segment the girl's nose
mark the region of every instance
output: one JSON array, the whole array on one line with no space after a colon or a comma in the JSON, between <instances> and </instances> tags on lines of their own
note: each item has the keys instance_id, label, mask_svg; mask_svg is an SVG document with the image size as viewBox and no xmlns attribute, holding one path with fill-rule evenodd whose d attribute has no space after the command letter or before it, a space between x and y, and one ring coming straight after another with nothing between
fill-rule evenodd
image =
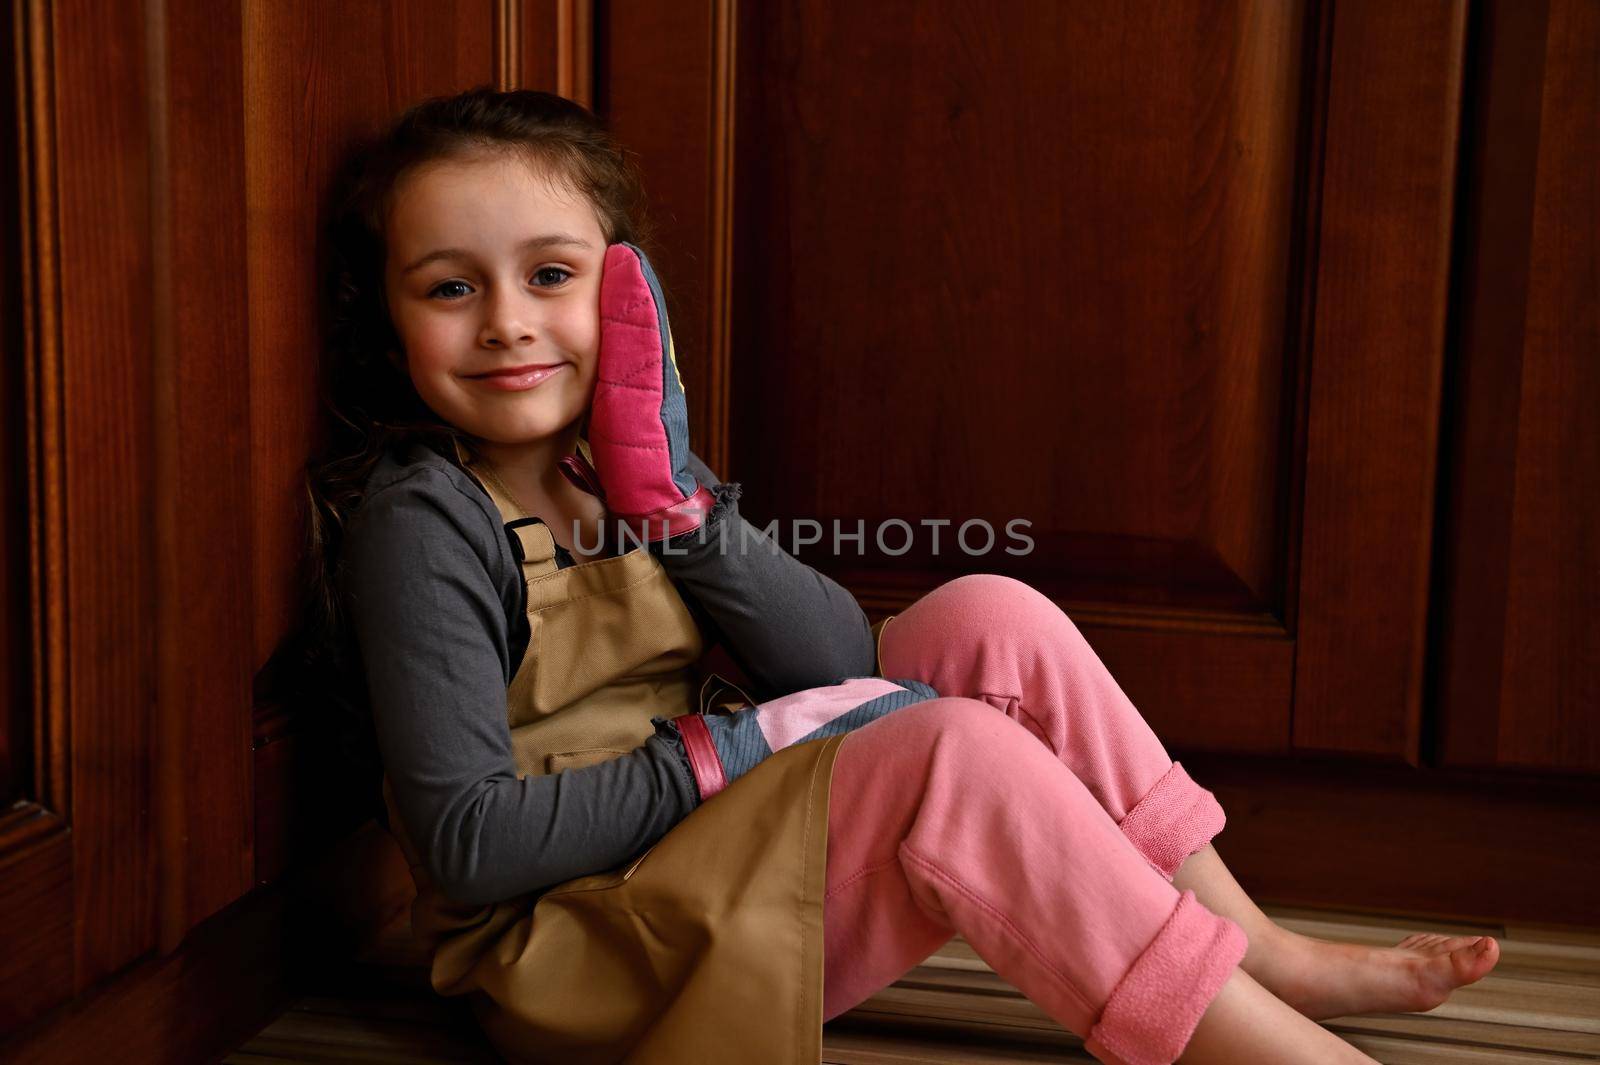
<instances>
[{"instance_id":1,"label":"girl's nose","mask_svg":"<svg viewBox=\"0 0 1600 1065\"><path fill-rule=\"evenodd\" d=\"M483 346L491 348L510 348L532 342L538 326L535 310L516 294L506 294L485 301L485 315L480 328L479 343Z\"/></svg>"}]
</instances>

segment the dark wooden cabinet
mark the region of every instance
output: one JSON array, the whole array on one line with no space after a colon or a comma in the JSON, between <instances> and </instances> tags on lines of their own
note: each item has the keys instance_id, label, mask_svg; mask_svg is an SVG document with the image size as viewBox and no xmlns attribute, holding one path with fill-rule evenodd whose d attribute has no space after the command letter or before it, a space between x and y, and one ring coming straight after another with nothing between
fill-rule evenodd
<instances>
[{"instance_id":1,"label":"dark wooden cabinet","mask_svg":"<svg viewBox=\"0 0 1600 1065\"><path fill-rule=\"evenodd\" d=\"M942 552L923 534L907 552L802 550L881 616L962 571L1008 572L1045 590L1068 611L1176 755L1208 771L1229 804L1228 860L1263 898L1573 920L1600 918L1568 884L1593 882L1597 859L1557 841L1600 828L1600 506L1599 276L1600 8L1588 0L1388 2L889 4L500 0L342 4L23 0L3 32L17 72L5 92L3 442L0 793L0 1034L27 1060L73 1060L181 999L186 1022L118 1047L125 1059L207 1053L269 1003L293 959L270 949L299 920L285 886L333 854L376 879L347 891L355 922L405 880L379 835L354 836L322 730L296 706L254 705L251 683L293 618L302 534L299 474L316 437L317 239L329 178L347 147L415 99L486 83L555 89L594 105L644 165L698 452L745 489L744 512L758 524L948 520ZM1482 826L1509 835L1524 814L1555 830L1506 843L1517 872L1439 892L1428 876ZM1028 520L1029 553L951 551L956 525ZM1300 845L1345 863L1289 867Z\"/></svg>"},{"instance_id":2,"label":"dark wooden cabinet","mask_svg":"<svg viewBox=\"0 0 1600 1065\"><path fill-rule=\"evenodd\" d=\"M1463 207L1457 232L1459 259L1441 485L1440 564L1436 575L1439 745L1445 764L1594 772L1600 768L1600 251L1600 5L1579 0L1554 0L1547 4L1487 4L1477 14L1477 44L1465 99L1472 118L1463 155Z\"/></svg>"}]
</instances>

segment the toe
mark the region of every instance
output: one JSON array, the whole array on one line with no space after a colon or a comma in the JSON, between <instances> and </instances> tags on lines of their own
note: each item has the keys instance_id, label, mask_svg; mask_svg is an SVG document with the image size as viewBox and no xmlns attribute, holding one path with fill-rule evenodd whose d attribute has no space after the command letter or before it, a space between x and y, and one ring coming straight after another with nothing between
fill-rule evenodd
<instances>
[{"instance_id":1,"label":"toe","mask_svg":"<svg viewBox=\"0 0 1600 1065\"><path fill-rule=\"evenodd\" d=\"M1491 935L1465 939L1458 945L1451 943L1450 957L1453 970L1459 986L1472 983L1480 979L1493 969L1498 960L1499 950L1497 941Z\"/></svg>"}]
</instances>

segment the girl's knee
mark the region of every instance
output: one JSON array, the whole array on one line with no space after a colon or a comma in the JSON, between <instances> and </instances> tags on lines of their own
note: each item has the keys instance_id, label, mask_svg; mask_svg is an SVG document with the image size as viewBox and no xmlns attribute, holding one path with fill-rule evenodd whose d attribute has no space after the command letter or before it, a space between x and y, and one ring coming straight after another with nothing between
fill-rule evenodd
<instances>
[{"instance_id":1,"label":"girl's knee","mask_svg":"<svg viewBox=\"0 0 1600 1065\"><path fill-rule=\"evenodd\" d=\"M1000 574L978 573L963 575L945 582L917 601L905 613L920 612L949 632L985 637L1012 634L1040 634L1054 627L1076 627L1054 601L1024 581Z\"/></svg>"},{"instance_id":2,"label":"girl's knee","mask_svg":"<svg viewBox=\"0 0 1600 1065\"><path fill-rule=\"evenodd\" d=\"M945 697L909 706L884 720L901 718L899 734L879 734L880 747L869 760L885 775L921 779L926 793L947 796L959 802L1009 802L1017 798L1018 783L1065 770L1063 765L1038 738L1013 718L980 699ZM897 773L893 767L896 759L907 759L905 773Z\"/></svg>"},{"instance_id":3,"label":"girl's knee","mask_svg":"<svg viewBox=\"0 0 1600 1065\"><path fill-rule=\"evenodd\" d=\"M963 605L1026 615L1061 614L1060 608L1048 597L1024 581L1000 574L979 573L965 575L948 582L940 587L949 587Z\"/></svg>"}]
</instances>

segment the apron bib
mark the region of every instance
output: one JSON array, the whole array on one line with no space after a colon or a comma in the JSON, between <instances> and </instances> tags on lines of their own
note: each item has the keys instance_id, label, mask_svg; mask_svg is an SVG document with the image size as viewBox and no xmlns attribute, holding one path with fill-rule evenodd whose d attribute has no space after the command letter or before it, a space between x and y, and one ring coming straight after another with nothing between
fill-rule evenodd
<instances>
[{"instance_id":1,"label":"apron bib","mask_svg":"<svg viewBox=\"0 0 1600 1065\"><path fill-rule=\"evenodd\" d=\"M383 788L392 831L407 859L416 888L411 927L431 955L431 985L443 996L467 995L488 1038L510 1061L571 1064L629 1062L671 1065L760 1062L813 1065L821 1059L823 927L829 784L842 734L783 748L697 808L648 849L627 864L484 907L455 904L436 889L399 819L387 778ZM713 703L726 684L695 694L693 665L704 648L697 626L658 558L643 549L559 568L550 530L536 521L512 528L522 547L531 639L508 690L508 718L519 776L555 773L619 757L656 732L651 720L748 702ZM503 514L516 512L509 502L485 488Z\"/></svg>"}]
</instances>

